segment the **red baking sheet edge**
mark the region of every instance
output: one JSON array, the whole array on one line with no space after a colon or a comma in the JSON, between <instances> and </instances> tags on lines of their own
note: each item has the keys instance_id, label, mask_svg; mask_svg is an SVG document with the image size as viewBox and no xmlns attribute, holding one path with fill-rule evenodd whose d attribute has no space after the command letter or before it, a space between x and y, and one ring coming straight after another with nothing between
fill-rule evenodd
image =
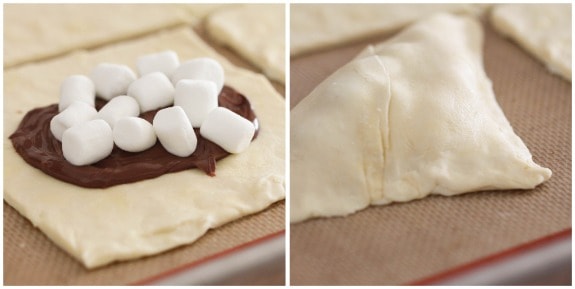
<instances>
[{"instance_id":1,"label":"red baking sheet edge","mask_svg":"<svg viewBox=\"0 0 575 289\"><path fill-rule=\"evenodd\" d=\"M150 285L155 282L174 275L184 271L186 271L203 264L207 263L216 259L224 257L230 255L248 247L255 246L262 243L281 235L285 234L285 229L262 237L242 244L206 257L197 261L183 265L148 278L129 284L130 285Z\"/></svg>"},{"instance_id":2,"label":"red baking sheet edge","mask_svg":"<svg viewBox=\"0 0 575 289\"><path fill-rule=\"evenodd\" d=\"M554 233L533 241L516 246L511 248L477 260L431 276L413 282L405 285L431 285L440 283L445 280L453 278L480 268L481 267L486 266L510 257L519 255L528 251L544 246L557 240L570 237L572 233L572 228L568 228L568 229Z\"/></svg>"}]
</instances>

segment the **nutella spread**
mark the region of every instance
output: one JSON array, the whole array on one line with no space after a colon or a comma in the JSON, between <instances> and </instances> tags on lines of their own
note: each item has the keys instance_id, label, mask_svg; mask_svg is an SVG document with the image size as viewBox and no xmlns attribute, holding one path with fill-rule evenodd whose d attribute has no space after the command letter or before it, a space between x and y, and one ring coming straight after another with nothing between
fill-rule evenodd
<instances>
[{"instance_id":1,"label":"nutella spread","mask_svg":"<svg viewBox=\"0 0 575 289\"><path fill-rule=\"evenodd\" d=\"M10 137L15 149L27 163L60 180L80 186L92 188L103 188L157 177L167 173L176 172L196 167L204 171L211 176L215 176L215 161L230 155L225 150L200 135L198 127L194 129L198 140L196 150L191 156L183 158L168 153L158 141L153 147L145 151L137 153L126 152L115 146L110 156L92 165L84 166L74 166L64 159L61 144L52 134L50 130L50 121L54 115L58 114L58 103L48 106L32 110L25 115L18 128ZM253 122L256 128L256 137L259 126L255 115L247 98L230 87L224 86L218 98L219 106L227 108L245 118ZM151 123L158 109L139 115ZM98 99L95 108L100 109L106 102Z\"/></svg>"}]
</instances>

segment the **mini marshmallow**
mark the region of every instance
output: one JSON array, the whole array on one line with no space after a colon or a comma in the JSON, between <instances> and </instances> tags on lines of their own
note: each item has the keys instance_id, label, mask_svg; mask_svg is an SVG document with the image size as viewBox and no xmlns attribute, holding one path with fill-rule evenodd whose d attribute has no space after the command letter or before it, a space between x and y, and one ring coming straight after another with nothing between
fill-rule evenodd
<instances>
[{"instance_id":1,"label":"mini marshmallow","mask_svg":"<svg viewBox=\"0 0 575 289\"><path fill-rule=\"evenodd\" d=\"M106 100L109 100L117 96L126 94L129 86L132 82L136 80L136 75L128 66L108 63L101 63L92 70L90 77L94 83L97 95Z\"/></svg>"},{"instance_id":2,"label":"mini marshmallow","mask_svg":"<svg viewBox=\"0 0 575 289\"><path fill-rule=\"evenodd\" d=\"M123 96L118 96L112 99L98 111L98 118L105 120L109 124L111 128L114 128L115 122L119 119L123 117L130 116L138 116L140 113L140 108L138 103L133 97L122 95Z\"/></svg>"},{"instance_id":3,"label":"mini marshmallow","mask_svg":"<svg viewBox=\"0 0 575 289\"><path fill-rule=\"evenodd\" d=\"M73 75L66 78L62 83L60 87L59 112L61 112L69 106L72 102L76 101L80 101L90 105L90 106L94 107L95 103L95 86L92 80L86 76L82 75Z\"/></svg>"},{"instance_id":4,"label":"mini marshmallow","mask_svg":"<svg viewBox=\"0 0 575 289\"><path fill-rule=\"evenodd\" d=\"M210 111L217 107L218 107L218 95L216 86L214 82L203 80L191 80L185 79L178 82L176 86L174 100L174 105L182 107L184 110L193 127L200 127L202 123Z\"/></svg>"},{"instance_id":5,"label":"mini marshmallow","mask_svg":"<svg viewBox=\"0 0 575 289\"><path fill-rule=\"evenodd\" d=\"M216 85L218 95L224 84L224 72L222 66L215 60L211 58L197 58L181 64L174 72L172 75L172 82L175 86L181 79L187 79L204 80L213 81Z\"/></svg>"},{"instance_id":6,"label":"mini marshmallow","mask_svg":"<svg viewBox=\"0 0 575 289\"><path fill-rule=\"evenodd\" d=\"M193 129L183 109L178 106L174 106L158 111L153 120L153 127L160 142L167 151L179 157L186 157L190 155L195 151L197 144L197 139Z\"/></svg>"},{"instance_id":7,"label":"mini marshmallow","mask_svg":"<svg viewBox=\"0 0 575 289\"><path fill-rule=\"evenodd\" d=\"M153 72L161 72L170 77L174 71L178 68L179 64L179 59L177 54L174 51L169 50L161 52L147 55L139 57L137 61L137 67L140 77Z\"/></svg>"},{"instance_id":8,"label":"mini marshmallow","mask_svg":"<svg viewBox=\"0 0 575 289\"><path fill-rule=\"evenodd\" d=\"M160 72L154 72L141 77L132 83L128 90L128 95L134 97L139 104L141 113L160 108L173 104L174 96L174 87L166 75Z\"/></svg>"},{"instance_id":9,"label":"mini marshmallow","mask_svg":"<svg viewBox=\"0 0 575 289\"><path fill-rule=\"evenodd\" d=\"M105 158L111 154L114 145L112 133L112 129L104 120L98 119L97 119L75 125L64 132L62 139L62 149L64 157L67 161L76 166L81 166L95 163Z\"/></svg>"},{"instance_id":10,"label":"mini marshmallow","mask_svg":"<svg viewBox=\"0 0 575 289\"><path fill-rule=\"evenodd\" d=\"M65 131L71 127L88 121L93 119L97 117L97 113L96 109L92 106L83 102L79 101L75 101L61 112L53 117L50 122L50 129L55 138L62 142L62 137Z\"/></svg>"},{"instance_id":11,"label":"mini marshmallow","mask_svg":"<svg viewBox=\"0 0 575 289\"><path fill-rule=\"evenodd\" d=\"M116 122L113 128L113 139L115 144L122 150L130 152L140 152L151 148L156 142L156 134L151 123L142 118L130 116L121 118Z\"/></svg>"},{"instance_id":12,"label":"mini marshmallow","mask_svg":"<svg viewBox=\"0 0 575 289\"><path fill-rule=\"evenodd\" d=\"M210 112L204 121L200 129L200 134L205 138L215 143L228 152L233 153L241 153L248 147L255 133L255 127L253 123L228 109L223 107L217 107Z\"/></svg>"}]
</instances>

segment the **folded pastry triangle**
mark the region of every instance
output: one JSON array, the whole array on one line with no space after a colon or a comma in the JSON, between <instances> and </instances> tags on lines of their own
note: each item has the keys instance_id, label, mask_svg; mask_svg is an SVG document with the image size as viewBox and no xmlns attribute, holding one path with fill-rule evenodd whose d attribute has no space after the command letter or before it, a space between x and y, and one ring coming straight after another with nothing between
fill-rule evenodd
<instances>
[{"instance_id":1,"label":"folded pastry triangle","mask_svg":"<svg viewBox=\"0 0 575 289\"><path fill-rule=\"evenodd\" d=\"M534 163L531 154L520 138L516 135L497 102L490 82L482 66L482 49L483 35L481 25L472 18L447 14L437 14L411 26L393 38L379 45L368 47L353 60L338 70L324 81L291 111L291 221L295 222L315 217L347 215L373 204L377 205L414 200L431 194L452 195L475 191L498 189L530 189L550 178L551 171Z\"/></svg>"}]
</instances>

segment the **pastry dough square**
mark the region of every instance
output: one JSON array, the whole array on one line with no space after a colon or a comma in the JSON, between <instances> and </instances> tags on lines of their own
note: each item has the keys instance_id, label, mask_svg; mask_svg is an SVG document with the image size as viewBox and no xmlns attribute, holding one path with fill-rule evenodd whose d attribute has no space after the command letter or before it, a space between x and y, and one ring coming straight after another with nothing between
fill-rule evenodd
<instances>
[{"instance_id":1,"label":"pastry dough square","mask_svg":"<svg viewBox=\"0 0 575 289\"><path fill-rule=\"evenodd\" d=\"M572 25L571 4L507 4L503 5L496 5L491 14L491 23L501 35L510 37L526 50L544 63L551 72L559 75L570 81L572 77Z\"/></svg>"},{"instance_id":2,"label":"pastry dough square","mask_svg":"<svg viewBox=\"0 0 575 289\"><path fill-rule=\"evenodd\" d=\"M63 249L90 268L101 266L115 261L131 259L158 253L168 249L195 241L209 229L262 210L285 197L284 170L284 130L284 100L263 76L234 66L201 41L189 28L180 28L152 36L110 46L90 52L82 51L38 64L28 64L4 72L4 199ZM153 179L101 189L86 189L57 180L28 165L14 150L8 137L16 128L24 114L34 108L58 102L59 83L68 75L86 73L97 64L103 62L121 63L134 67L137 56L169 49L177 52L182 60L198 57L213 57L221 63L225 70L226 84L245 94L252 104L260 123L260 133L245 152L227 157L217 163L216 177L211 177L196 169L169 174Z\"/></svg>"},{"instance_id":3,"label":"pastry dough square","mask_svg":"<svg viewBox=\"0 0 575 289\"><path fill-rule=\"evenodd\" d=\"M230 47L262 70L266 75L275 80L284 83L285 79L285 14L284 4L255 4L231 8L215 12L206 19L206 27L208 32L213 39L222 44Z\"/></svg>"},{"instance_id":4,"label":"pastry dough square","mask_svg":"<svg viewBox=\"0 0 575 289\"><path fill-rule=\"evenodd\" d=\"M4 8L4 66L8 67L31 61L47 58L68 52L77 49L91 48L97 46L159 30L189 23L196 23L214 10L221 9L227 5L203 4L186 5L160 4L50 4L6 4Z\"/></svg>"},{"instance_id":5,"label":"pastry dough square","mask_svg":"<svg viewBox=\"0 0 575 289\"><path fill-rule=\"evenodd\" d=\"M290 45L290 54L294 56L309 52L350 42L375 35L393 32L417 20L438 12L449 12L469 14L481 14L488 5L484 4L334 4L296 4L291 6L290 17L291 34Z\"/></svg>"}]
</instances>

